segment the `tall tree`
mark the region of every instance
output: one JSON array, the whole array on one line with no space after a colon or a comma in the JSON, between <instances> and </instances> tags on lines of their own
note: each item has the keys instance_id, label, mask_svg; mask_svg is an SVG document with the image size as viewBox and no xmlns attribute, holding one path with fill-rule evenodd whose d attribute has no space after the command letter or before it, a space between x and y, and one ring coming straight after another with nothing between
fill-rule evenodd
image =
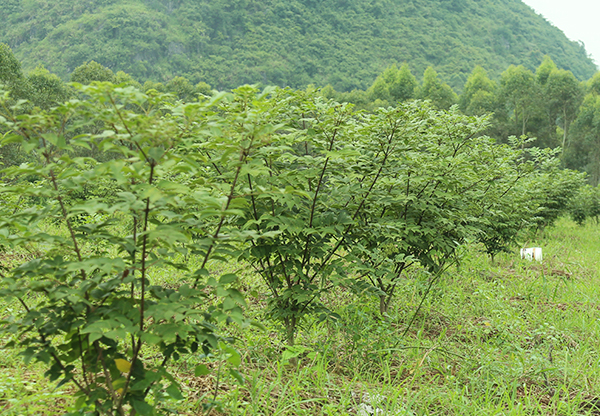
<instances>
[{"instance_id":1,"label":"tall tree","mask_svg":"<svg viewBox=\"0 0 600 416\"><path fill-rule=\"evenodd\" d=\"M489 78L484 68L478 65L473 70L466 82L459 100L459 106L462 112L468 115L482 115L494 111L496 98L497 88L496 83Z\"/></svg>"},{"instance_id":2,"label":"tall tree","mask_svg":"<svg viewBox=\"0 0 600 416\"><path fill-rule=\"evenodd\" d=\"M587 92L592 93L598 95L600 95L600 72L597 72L594 76L587 81L587 85L586 86Z\"/></svg>"},{"instance_id":3,"label":"tall tree","mask_svg":"<svg viewBox=\"0 0 600 416\"><path fill-rule=\"evenodd\" d=\"M418 82L411 72L407 63L403 63L397 73L396 79L390 85L390 93L393 99L397 101L406 101L415 98L415 94L418 87Z\"/></svg>"},{"instance_id":4,"label":"tall tree","mask_svg":"<svg viewBox=\"0 0 600 416\"><path fill-rule=\"evenodd\" d=\"M176 98L185 102L191 101L195 99L197 94L196 93L195 87L191 84L187 78L179 76L172 78L167 84L166 87L169 92L175 95Z\"/></svg>"},{"instance_id":5,"label":"tall tree","mask_svg":"<svg viewBox=\"0 0 600 416\"><path fill-rule=\"evenodd\" d=\"M453 105L457 103L458 98L456 94L448 84L444 83L440 80L436 71L431 66L426 69L424 73L422 86L419 88L417 98L430 100L435 107L439 109L448 109Z\"/></svg>"},{"instance_id":6,"label":"tall tree","mask_svg":"<svg viewBox=\"0 0 600 416\"><path fill-rule=\"evenodd\" d=\"M571 122L575 119L578 109L581 104L583 97L583 89L580 83L572 73L571 71L563 70L553 70L550 74L545 85L545 98L549 106L552 117L562 127L563 131L562 145L563 153L568 145L568 133Z\"/></svg>"},{"instance_id":7,"label":"tall tree","mask_svg":"<svg viewBox=\"0 0 600 416\"><path fill-rule=\"evenodd\" d=\"M14 55L10 47L4 43L0 43L0 88L4 89L9 92L10 96L8 104L13 105L18 99L29 99L31 90L28 83L22 72L20 63ZM19 164L26 161L26 155L21 146L15 143L8 143L0 146L0 168ZM26 105L17 111L22 112L26 111L31 107ZM0 139L7 130L4 128L0 128Z\"/></svg>"},{"instance_id":8,"label":"tall tree","mask_svg":"<svg viewBox=\"0 0 600 416\"><path fill-rule=\"evenodd\" d=\"M542 62L536 71L536 78L539 85L545 85L549 77L552 72L558 69L556 65L549 55L545 55Z\"/></svg>"},{"instance_id":9,"label":"tall tree","mask_svg":"<svg viewBox=\"0 0 600 416\"><path fill-rule=\"evenodd\" d=\"M402 102L414 98L418 84L417 80L411 72L406 62L399 68L394 64L385 69L382 74L378 76L368 91L369 96L373 101L378 99L384 101L389 101Z\"/></svg>"},{"instance_id":10,"label":"tall tree","mask_svg":"<svg viewBox=\"0 0 600 416\"><path fill-rule=\"evenodd\" d=\"M115 75L115 83L118 84L124 84L127 86L132 86L137 89L141 91L142 89L142 85L129 74L124 72L125 71L118 71Z\"/></svg>"},{"instance_id":11,"label":"tall tree","mask_svg":"<svg viewBox=\"0 0 600 416\"><path fill-rule=\"evenodd\" d=\"M211 86L207 83L202 81L198 83L197 83L195 87L195 89L196 93L202 95L206 96L210 96L213 95L213 90Z\"/></svg>"},{"instance_id":12,"label":"tall tree","mask_svg":"<svg viewBox=\"0 0 600 416\"><path fill-rule=\"evenodd\" d=\"M591 92L585 96L581 106L580 106L577 118L573 121L572 136L572 145L564 152L564 162L567 167L588 172L588 179L592 185L597 186L600 182L600 95Z\"/></svg>"},{"instance_id":13,"label":"tall tree","mask_svg":"<svg viewBox=\"0 0 600 416\"><path fill-rule=\"evenodd\" d=\"M165 93L167 92L167 90L164 84L160 82L154 82L149 80L144 82L142 89L145 93L152 89L158 91L156 92Z\"/></svg>"},{"instance_id":14,"label":"tall tree","mask_svg":"<svg viewBox=\"0 0 600 416\"><path fill-rule=\"evenodd\" d=\"M549 147L555 147L560 145L560 139L558 139L556 129L556 118L553 113L548 102L545 98L545 87L549 77L552 72L558 69L556 65L550 56L546 55L536 71L536 81L539 86L543 96L540 105L542 111L540 115L535 121L538 138L538 145Z\"/></svg>"},{"instance_id":15,"label":"tall tree","mask_svg":"<svg viewBox=\"0 0 600 416\"><path fill-rule=\"evenodd\" d=\"M500 96L505 102L512 118L515 129L513 134L524 135L527 133L528 122L533 115L540 110L539 107L541 95L533 73L524 67L511 65L507 70L502 73L500 83Z\"/></svg>"}]
</instances>

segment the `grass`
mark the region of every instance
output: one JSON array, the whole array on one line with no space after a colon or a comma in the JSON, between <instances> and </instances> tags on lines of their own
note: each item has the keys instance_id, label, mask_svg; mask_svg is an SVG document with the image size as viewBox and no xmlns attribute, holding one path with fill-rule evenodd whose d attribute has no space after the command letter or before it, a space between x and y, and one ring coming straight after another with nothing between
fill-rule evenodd
<instances>
[{"instance_id":1,"label":"grass","mask_svg":"<svg viewBox=\"0 0 600 416\"><path fill-rule=\"evenodd\" d=\"M600 415L600 274L600 227L592 223L580 228L565 218L528 245L544 248L544 263L522 261L515 253L498 256L494 264L475 247L465 248L460 266L450 270L429 295L406 337L401 336L421 299L425 284L416 275L404 281L387 317L379 318L377 299L359 299L340 288L329 294L325 303L342 317L338 321L305 322L298 340L298 348L286 351L278 326L266 320L262 312L266 303L266 291L254 275L246 272L240 284L248 293L248 316L264 324L267 329L227 327L223 329L238 338L236 345L242 357L243 385L230 378L224 356L217 356L208 364L214 371L208 376L194 376L194 366L201 361L195 356L184 357L170 367L180 381L187 399L175 404L180 415L372 415ZM68 385L58 388L44 379L42 366L22 363L14 351L0 350L0 415L58 415L72 403ZM0 305L0 315L9 316L12 305ZM293 367L286 358L298 356L299 364ZM202 406L216 398L215 406L208 411ZM154 276L166 283L175 277Z\"/></svg>"}]
</instances>

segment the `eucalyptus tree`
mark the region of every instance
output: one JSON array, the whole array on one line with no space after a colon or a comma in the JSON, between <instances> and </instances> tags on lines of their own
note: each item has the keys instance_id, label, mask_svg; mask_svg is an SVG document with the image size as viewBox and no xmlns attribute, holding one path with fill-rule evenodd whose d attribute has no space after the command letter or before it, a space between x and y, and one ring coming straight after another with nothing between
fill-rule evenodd
<instances>
[{"instance_id":1,"label":"eucalyptus tree","mask_svg":"<svg viewBox=\"0 0 600 416\"><path fill-rule=\"evenodd\" d=\"M596 95L600 95L600 72L597 72L594 76L587 81L586 89L586 93L591 93Z\"/></svg>"},{"instance_id":2,"label":"eucalyptus tree","mask_svg":"<svg viewBox=\"0 0 600 416\"><path fill-rule=\"evenodd\" d=\"M600 182L600 95L593 93L589 93L584 99L578 111L577 117L574 121L572 127L572 142L564 154L564 161L567 167L584 171L588 173L590 183L595 186Z\"/></svg>"},{"instance_id":3,"label":"eucalyptus tree","mask_svg":"<svg viewBox=\"0 0 600 416\"><path fill-rule=\"evenodd\" d=\"M432 67L428 67L424 72L422 84L419 88L417 94L417 98L425 100L430 100L435 107L439 109L447 110L453 105L457 103L458 99L457 95L448 84L442 82L439 78L437 73Z\"/></svg>"},{"instance_id":4,"label":"eucalyptus tree","mask_svg":"<svg viewBox=\"0 0 600 416\"><path fill-rule=\"evenodd\" d=\"M484 115L493 112L495 109L497 98L497 84L489 78L484 68L478 65L473 70L466 82L462 93L459 98L459 107L464 114L471 115Z\"/></svg>"},{"instance_id":5,"label":"eucalyptus tree","mask_svg":"<svg viewBox=\"0 0 600 416\"><path fill-rule=\"evenodd\" d=\"M540 107L541 99L541 91L532 72L522 66L517 66L511 65L507 70L502 73L500 81L500 88L499 95L506 103L513 122L513 134L521 136L527 134L528 130L528 123L535 114L541 111Z\"/></svg>"},{"instance_id":6,"label":"eucalyptus tree","mask_svg":"<svg viewBox=\"0 0 600 416\"><path fill-rule=\"evenodd\" d=\"M125 71L118 71L115 75L115 84L123 85L127 86L131 86L141 91L142 91L142 85L135 79L129 74L124 72Z\"/></svg>"},{"instance_id":7,"label":"eucalyptus tree","mask_svg":"<svg viewBox=\"0 0 600 416\"><path fill-rule=\"evenodd\" d=\"M185 77L177 76L170 80L166 85L167 90L175 95L177 99L184 100L182 101L186 102L192 101L196 99L196 90L194 86Z\"/></svg>"},{"instance_id":8,"label":"eucalyptus tree","mask_svg":"<svg viewBox=\"0 0 600 416\"><path fill-rule=\"evenodd\" d=\"M564 70L553 70L550 74L544 87L545 98L548 103L552 117L563 128L562 148L564 153L569 144L568 139L569 127L577 115L578 110L583 98L583 90L581 84L570 71Z\"/></svg>"},{"instance_id":9,"label":"eucalyptus tree","mask_svg":"<svg viewBox=\"0 0 600 416\"><path fill-rule=\"evenodd\" d=\"M384 70L382 74L378 76L367 92L372 101L377 100L392 102L401 102L415 98L416 92L418 88L418 82L410 70L409 65L405 63L399 68L394 64Z\"/></svg>"},{"instance_id":10,"label":"eucalyptus tree","mask_svg":"<svg viewBox=\"0 0 600 416\"><path fill-rule=\"evenodd\" d=\"M558 69L556 65L549 55L545 55L542 62L539 66L536 71L536 80L541 87L547 84L548 78L552 72Z\"/></svg>"},{"instance_id":11,"label":"eucalyptus tree","mask_svg":"<svg viewBox=\"0 0 600 416\"><path fill-rule=\"evenodd\" d=\"M31 94L29 85L21 69L21 65L14 55L11 48L6 43L0 43L0 88L3 94L6 94L3 102L8 106L13 105L19 100L25 99ZM25 156L18 144L12 143L0 147L0 167L4 166L8 166L21 163L25 160ZM28 110L29 106L21 106L18 111L23 112ZM6 132L5 127L0 125L0 136Z\"/></svg>"},{"instance_id":12,"label":"eucalyptus tree","mask_svg":"<svg viewBox=\"0 0 600 416\"><path fill-rule=\"evenodd\" d=\"M14 55L10 47L4 43L0 43L0 84L3 84L11 93L13 98L18 99L23 99L27 94L27 90L25 80L25 78L21 69L21 65Z\"/></svg>"}]
</instances>

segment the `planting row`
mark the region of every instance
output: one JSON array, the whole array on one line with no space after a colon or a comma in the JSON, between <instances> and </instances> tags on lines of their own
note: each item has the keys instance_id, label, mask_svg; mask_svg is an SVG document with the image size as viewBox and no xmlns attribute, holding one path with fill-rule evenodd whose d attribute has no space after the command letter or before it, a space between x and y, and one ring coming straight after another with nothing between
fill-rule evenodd
<instances>
[{"instance_id":1,"label":"planting row","mask_svg":"<svg viewBox=\"0 0 600 416\"><path fill-rule=\"evenodd\" d=\"M23 350L26 358L46 362L50 379L74 383L78 391L77 414L152 414L182 394L166 363L190 352L205 358L219 350L229 358L231 375L239 379L240 357L219 331L224 323L244 324L244 294L237 290L238 275L218 273L220 262L235 261L250 268L262 278L269 293L267 317L281 323L283 339L292 346L303 319L337 319L320 301L322 294L340 287L377 299L384 317L393 300L397 285L413 268L429 274L430 288L457 259L457 249L465 243L478 242L491 257L514 246L520 231L549 226L565 209L584 181L582 174L561 170L553 151L527 147L525 137L503 146L480 134L488 126L486 117L468 117L453 111L439 111L420 101L367 113L354 111L351 105L326 100L316 92L246 87L190 103L173 102L171 96L105 84L78 87L79 97L47 111L23 112L23 104L4 97L0 117L3 146L16 146L28 153L27 163L4 169L0 191L0 248L5 253L25 253L21 256L3 256L1 297L19 302L21 310L1 323L10 345ZM170 287L155 284L152 276L172 273L179 281ZM210 370L200 363L195 372L203 375ZM158 353L160 361L147 358Z\"/></svg>"}]
</instances>

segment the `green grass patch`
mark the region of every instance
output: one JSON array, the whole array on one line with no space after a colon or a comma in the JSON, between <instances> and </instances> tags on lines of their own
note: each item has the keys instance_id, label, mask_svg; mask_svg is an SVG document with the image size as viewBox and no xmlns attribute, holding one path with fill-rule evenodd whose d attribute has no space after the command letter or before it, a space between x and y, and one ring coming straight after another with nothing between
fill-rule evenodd
<instances>
[{"instance_id":1,"label":"green grass patch","mask_svg":"<svg viewBox=\"0 0 600 416\"><path fill-rule=\"evenodd\" d=\"M336 289L324 301L342 317L336 320L304 322L295 348L289 350L281 336L281 329L265 318L266 289L252 272L243 272L238 287L248 295L247 315L265 325L266 329L225 327L234 338L242 361L243 384L230 376L226 355L215 352L206 365L213 370L210 375L194 375L194 367L207 359L188 355L171 365L171 369L181 383L186 399L175 406L179 414L192 415L540 415L600 415L600 376L598 334L600 329L600 227L593 223L581 228L565 218L528 244L544 248L544 261L540 263L521 260L516 253L497 256L493 265L476 245L464 250L460 265L449 270L429 294L406 337L401 337L423 295L427 282L417 274L407 276L399 288L398 295L385 319L378 316L378 299L360 299L342 289ZM33 364L25 365L15 351L1 350L0 355L0 414L5 415L58 415L72 404L69 386L57 387L44 379L42 366ZM16 304L0 306L1 316L8 316ZM177 281L173 276L153 276L162 282ZM225 267L233 271L243 266L232 264ZM298 358L298 366L290 364L290 358ZM205 406L214 401L212 409Z\"/></svg>"}]
</instances>

